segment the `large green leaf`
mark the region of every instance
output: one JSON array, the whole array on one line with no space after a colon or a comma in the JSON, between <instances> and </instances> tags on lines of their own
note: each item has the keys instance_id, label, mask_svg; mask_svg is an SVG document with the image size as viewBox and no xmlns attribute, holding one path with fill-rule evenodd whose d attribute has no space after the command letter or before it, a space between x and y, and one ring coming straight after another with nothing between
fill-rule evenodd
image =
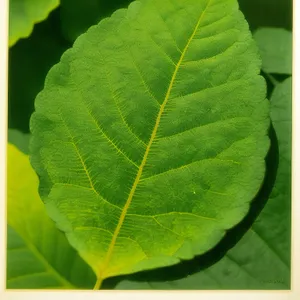
<instances>
[{"instance_id":1,"label":"large green leaf","mask_svg":"<svg viewBox=\"0 0 300 300\"><path fill-rule=\"evenodd\" d=\"M290 289L291 241L291 134L292 124L291 120L292 114L292 81L290 77L275 88L271 101L271 117L278 141L279 151L279 161L276 182L266 205L252 227L234 247L220 260L216 262L216 259L223 250L222 247L217 247L210 254L199 258L190 264L183 264L176 268L158 270L157 272L138 274L122 281L117 285L115 289ZM236 228L230 235L236 237L241 228ZM273 155L270 159L270 166L277 164ZM209 260L211 266L203 268ZM275 171L270 167L270 173ZM258 203L262 200L260 196ZM175 275L176 279L172 279Z\"/></svg>"},{"instance_id":2,"label":"large green leaf","mask_svg":"<svg viewBox=\"0 0 300 300\"><path fill-rule=\"evenodd\" d=\"M8 98L9 98L8 106L9 105L8 117L9 127L17 129L23 132L29 132L29 120L34 108L34 100L37 95L43 88L45 77L49 70L59 59L68 46L63 43L59 36L59 32L56 31L56 27L60 24L56 22L54 13L45 21L36 25L32 34L28 39L21 40L14 46L10 48L9 55L9 70L8 72L9 78L8 82L9 86Z\"/></svg>"},{"instance_id":3,"label":"large green leaf","mask_svg":"<svg viewBox=\"0 0 300 300\"><path fill-rule=\"evenodd\" d=\"M8 144L8 195L7 204L8 210L7 271L7 289L38 289L45 288L58 289L62 288L67 289L78 287L83 288L90 288L95 279L92 271L82 260L69 244L64 234L57 229L52 221L47 215L43 204L38 195L38 179L29 162L29 157L21 152L14 145Z\"/></svg>"},{"instance_id":4,"label":"large green leaf","mask_svg":"<svg viewBox=\"0 0 300 300\"><path fill-rule=\"evenodd\" d=\"M61 0L61 19L62 31L64 35L69 41L74 42L77 37L81 34L85 32L89 27L98 23L102 19L111 15L116 9L126 7L133 0L115 0L111 1L103 0Z\"/></svg>"},{"instance_id":5,"label":"large green leaf","mask_svg":"<svg viewBox=\"0 0 300 300\"><path fill-rule=\"evenodd\" d=\"M267 134L269 124L265 80L259 75L260 63L255 43L235 0L175 0L169 1L143 0L132 3L129 8L118 11L78 38L73 48L64 54L59 64L52 68L47 77L44 90L36 98L36 110L31 119L32 140L31 147L31 161L40 178L40 193L50 215L66 234L70 242L91 266L99 278L94 288L99 287L104 278L178 263L208 251L220 241L227 230L242 220L248 211L250 203L260 188L265 172L265 158L269 145Z\"/></svg>"},{"instance_id":6,"label":"large green leaf","mask_svg":"<svg viewBox=\"0 0 300 300\"><path fill-rule=\"evenodd\" d=\"M286 30L281 28L259 28L254 34L254 38L256 41L260 50L261 55L263 63L262 66L262 70L268 73L288 74L288 75L292 74L292 45L292 32Z\"/></svg>"},{"instance_id":7,"label":"large green leaf","mask_svg":"<svg viewBox=\"0 0 300 300\"><path fill-rule=\"evenodd\" d=\"M20 38L24 38L29 36L33 30L34 24L46 19L50 12L54 9L59 5L59 0L24 0L20 1L16 0L10 0L9 3L9 46L13 46Z\"/></svg>"}]
</instances>

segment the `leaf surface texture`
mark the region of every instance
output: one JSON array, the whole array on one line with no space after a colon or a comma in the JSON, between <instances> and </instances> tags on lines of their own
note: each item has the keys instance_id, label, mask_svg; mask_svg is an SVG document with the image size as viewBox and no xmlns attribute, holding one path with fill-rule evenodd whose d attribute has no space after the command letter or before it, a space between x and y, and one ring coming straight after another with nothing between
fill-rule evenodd
<instances>
[{"instance_id":1,"label":"leaf surface texture","mask_svg":"<svg viewBox=\"0 0 300 300\"><path fill-rule=\"evenodd\" d=\"M292 49L293 45L292 38L292 32L282 28L273 28L265 27L257 30L254 34L254 38L256 41L260 50L261 55L263 63L262 70L268 73L286 74L291 75L293 66L292 59Z\"/></svg>"},{"instance_id":2,"label":"leaf surface texture","mask_svg":"<svg viewBox=\"0 0 300 300\"><path fill-rule=\"evenodd\" d=\"M31 120L32 141L31 146L31 161L40 178L40 194L51 217L66 234L70 242L94 270L98 278L96 289L108 277L171 265L206 252L219 242L227 230L242 220L248 211L250 203L260 188L265 172L265 158L269 145L267 134L269 123L265 81L259 74L261 64L256 46L235 0L144 1L133 2L128 9L121 9L77 39L73 48L63 55L60 63L51 69L46 79L45 88L36 99L36 110Z\"/></svg>"},{"instance_id":3,"label":"leaf surface texture","mask_svg":"<svg viewBox=\"0 0 300 300\"><path fill-rule=\"evenodd\" d=\"M204 259L200 259L189 266L182 265L176 270L169 270L165 269L159 270L154 274L147 273L139 274L134 278L123 279L116 287L116 289L161 289L165 290L184 289L206 290L211 289L250 289L273 290L290 290L291 274L291 166L292 117L292 79L289 78L276 86L271 98L271 116L278 142L279 158L278 168L275 183L266 205L252 226L235 246L227 252L223 258L200 271L192 272L196 268L203 268L200 264L217 257L218 251L212 253ZM181 279L167 280L175 273Z\"/></svg>"},{"instance_id":4,"label":"leaf surface texture","mask_svg":"<svg viewBox=\"0 0 300 300\"><path fill-rule=\"evenodd\" d=\"M69 244L64 234L58 230L52 220L47 216L44 205L38 194L38 179L30 164L28 155L23 154L16 146L8 143L8 197L7 201L8 217L7 240L7 289L60 289L91 288L92 284L95 279L92 271L89 267L79 256ZM15 133L14 139L15 141L17 136ZM24 137L20 143L23 144Z\"/></svg>"}]
</instances>

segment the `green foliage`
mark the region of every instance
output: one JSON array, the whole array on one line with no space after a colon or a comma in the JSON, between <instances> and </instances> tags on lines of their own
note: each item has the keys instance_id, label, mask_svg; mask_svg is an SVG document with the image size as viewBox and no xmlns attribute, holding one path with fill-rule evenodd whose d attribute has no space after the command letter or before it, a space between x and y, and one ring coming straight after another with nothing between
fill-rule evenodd
<instances>
[{"instance_id":1,"label":"green foliage","mask_svg":"<svg viewBox=\"0 0 300 300\"><path fill-rule=\"evenodd\" d=\"M95 280L92 272L68 243L63 233L58 230L47 215L43 204L38 195L38 179L31 166L29 161L29 157L21 152L16 146L9 144L7 149L8 153L8 191L7 206L8 212L7 216L8 220L7 270L7 288L15 288L38 289L43 288L52 289L56 288L71 289L76 287L81 288L90 288Z\"/></svg>"},{"instance_id":2,"label":"green foliage","mask_svg":"<svg viewBox=\"0 0 300 300\"><path fill-rule=\"evenodd\" d=\"M9 129L8 132L8 143L15 145L20 151L26 154L29 154L29 146L30 134L24 134L17 130L13 129Z\"/></svg>"},{"instance_id":3,"label":"green foliage","mask_svg":"<svg viewBox=\"0 0 300 300\"><path fill-rule=\"evenodd\" d=\"M110 15L113 9L125 7L131 0L122 0L102 1L98 0L74 1L63 0L59 9L54 12L47 21L37 25L34 30L34 37L27 40L22 40L16 44L18 45L10 50L9 61L9 127L18 129L24 132L29 132L29 119L32 112L34 100L38 92L42 89L46 74L52 65L56 63L63 52L72 45L66 43L62 43L61 38L63 36L69 41L73 42L75 38L86 30L88 25L94 25L99 20ZM292 16L291 12L292 4L292 0L276 0L276 4L271 0L238 0L241 10L245 15L251 30L261 26L283 26L291 30L292 20ZM34 61L35 56L38 62Z\"/></svg>"},{"instance_id":4,"label":"green foliage","mask_svg":"<svg viewBox=\"0 0 300 300\"><path fill-rule=\"evenodd\" d=\"M254 37L260 50L261 56L263 61L262 70L267 73L272 73L285 74L292 75L292 33L284 29L272 28L260 28L254 33Z\"/></svg>"},{"instance_id":5,"label":"green foliage","mask_svg":"<svg viewBox=\"0 0 300 300\"><path fill-rule=\"evenodd\" d=\"M26 0L20 3L10 0L10 45L9 64L8 197L8 223L7 288L46 289L113 289L290 289L291 179L291 76L292 33L280 27L291 30L291 0L140 0L133 3L128 10L115 10L127 7L131 0L113 0L61 1L61 6L53 11L46 21L36 25L31 35L33 24L41 20L27 18L46 8L47 1ZM237 8L238 2L252 31L260 27L254 34L262 59L262 74L266 79L271 108L272 126L269 131L271 145L265 164L264 160L268 147L267 137L269 101L265 100L266 86L259 74L261 63L246 21ZM31 135L20 133L29 131L29 119L34 109L34 100L40 91L32 120L33 138L29 152L28 143ZM65 50L76 40L74 46L63 55L60 62L46 75ZM51 7L44 12L44 19L55 6ZM38 174L30 166L28 153Z\"/></svg>"},{"instance_id":6,"label":"green foliage","mask_svg":"<svg viewBox=\"0 0 300 300\"><path fill-rule=\"evenodd\" d=\"M214 261L218 254L223 251L222 247L217 247L214 251L187 265L183 265L176 269L164 269L154 273L138 274L130 280L125 279L118 284L116 289L279 289L286 289L290 288L291 216L291 129L292 125L291 118L291 109L292 105L291 96L292 89L291 78L289 78L275 88L271 100L271 117L278 141L279 153L279 162L275 184L266 204L259 216L251 227L237 244L225 254L223 258L216 262ZM189 275L180 279L169 280L175 273ZM229 233L226 242L237 235L239 231L235 230ZM273 155L269 162L274 166L275 160ZM257 204L261 201L264 195L260 195ZM247 222L243 222L241 226L246 226ZM209 260L211 265L207 266ZM274 153L277 149L272 150Z\"/></svg>"},{"instance_id":7,"label":"green foliage","mask_svg":"<svg viewBox=\"0 0 300 300\"><path fill-rule=\"evenodd\" d=\"M71 244L91 266L97 275L99 284L107 277L170 265L203 253L215 246L229 229L242 220L248 211L249 204L259 190L265 172L264 159L268 149L268 102L265 98L265 84L263 78L258 75L260 64L256 47L248 30L246 21L238 10L236 1L210 1L166 2L147 0L133 3L128 10L120 10L78 39L73 48L65 53L60 63L49 72L44 89L36 99L36 112L32 115L31 130L33 134L31 153L32 163L41 179L40 192L50 215L66 234ZM182 25L182 20L190 20Z\"/></svg>"},{"instance_id":8,"label":"green foliage","mask_svg":"<svg viewBox=\"0 0 300 300\"><path fill-rule=\"evenodd\" d=\"M9 46L13 46L20 38L24 38L29 36L33 30L34 24L46 19L50 12L54 9L59 5L59 0L26 0L20 1L14 0L10 0L9 3Z\"/></svg>"}]
</instances>

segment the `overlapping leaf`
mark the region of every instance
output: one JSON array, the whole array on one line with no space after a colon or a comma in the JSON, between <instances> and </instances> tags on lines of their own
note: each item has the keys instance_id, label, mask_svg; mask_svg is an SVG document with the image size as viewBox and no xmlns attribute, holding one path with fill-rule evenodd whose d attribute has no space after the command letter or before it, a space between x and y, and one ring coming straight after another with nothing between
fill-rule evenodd
<instances>
[{"instance_id":1,"label":"overlapping leaf","mask_svg":"<svg viewBox=\"0 0 300 300\"><path fill-rule=\"evenodd\" d=\"M34 100L38 93L42 90L46 75L51 67L58 62L63 52L67 49L66 45L62 43L58 34L55 29L55 23L51 17L40 24L36 25L32 34L29 38L19 41L15 46L10 49L9 56L8 85L9 83L8 102L9 109L8 112L8 119L9 127L24 132L29 132L29 122L30 116L34 109Z\"/></svg>"},{"instance_id":2,"label":"overlapping leaf","mask_svg":"<svg viewBox=\"0 0 300 300\"><path fill-rule=\"evenodd\" d=\"M209 255L198 260L187 266L182 265L179 269L159 270L154 273L139 274L129 280L125 279L117 285L115 289L268 289L290 289L291 241L291 135L292 124L291 120L292 114L292 81L290 77L275 88L271 100L271 117L278 141L279 151L279 162L275 184L271 194L266 205L252 227L238 243L218 262L214 261L221 249L217 249ZM213 265L204 269L202 264L211 260ZM167 280L175 274L182 279ZM273 159L272 164L276 164Z\"/></svg>"},{"instance_id":3,"label":"overlapping leaf","mask_svg":"<svg viewBox=\"0 0 300 300\"><path fill-rule=\"evenodd\" d=\"M260 28L254 33L254 37L259 47L262 58L263 64L261 69L267 73L287 74L290 75L292 74L292 32L289 31L282 28Z\"/></svg>"},{"instance_id":4,"label":"overlapping leaf","mask_svg":"<svg viewBox=\"0 0 300 300\"><path fill-rule=\"evenodd\" d=\"M9 46L13 46L20 38L24 38L29 36L33 30L34 24L39 22L47 18L48 14L59 5L59 0L26 0L20 1L14 0L10 0L9 3Z\"/></svg>"},{"instance_id":5,"label":"overlapping leaf","mask_svg":"<svg viewBox=\"0 0 300 300\"><path fill-rule=\"evenodd\" d=\"M260 188L265 172L265 157L269 144L267 133L269 124L265 82L259 75L260 63L256 47L236 0L205 0L173 1L144 0L135 2L126 10L120 10L91 29L76 41L74 47L63 55L61 62L49 72L44 89L36 99L36 111L32 117L31 128L33 134L31 161L41 179L40 192L50 215L66 234L70 242L91 266L99 278L94 288L99 287L104 278L178 263L181 259L189 259L214 247L224 235L226 230L240 222L247 213L250 203Z\"/></svg>"},{"instance_id":6,"label":"overlapping leaf","mask_svg":"<svg viewBox=\"0 0 300 300\"><path fill-rule=\"evenodd\" d=\"M91 270L82 260L74 250L68 243L63 233L56 228L53 222L47 215L43 204L38 195L38 179L34 171L30 165L29 158L13 145L9 143L8 148L8 194L7 205L8 209L7 254L7 289L39 289L46 288L51 289L90 288L94 280L94 275ZM14 139L18 136L14 134Z\"/></svg>"}]
</instances>

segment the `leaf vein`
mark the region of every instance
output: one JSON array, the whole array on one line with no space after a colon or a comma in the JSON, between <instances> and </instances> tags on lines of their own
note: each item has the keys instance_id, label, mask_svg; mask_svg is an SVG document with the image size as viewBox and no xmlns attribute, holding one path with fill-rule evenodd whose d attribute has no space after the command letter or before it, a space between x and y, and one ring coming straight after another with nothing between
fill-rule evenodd
<instances>
[{"instance_id":1,"label":"leaf vein","mask_svg":"<svg viewBox=\"0 0 300 300\"><path fill-rule=\"evenodd\" d=\"M162 46L157 43L154 39L150 32L146 30L145 30L142 32L147 34L147 35L152 41L159 49L164 55L172 64L172 65L176 66L176 64L172 58L168 55L162 47ZM137 19L136 21L141 27L142 28L144 27L144 23L142 26L141 24ZM127 24L131 25L130 23ZM181 54L181 51L180 52Z\"/></svg>"},{"instance_id":2,"label":"leaf vein","mask_svg":"<svg viewBox=\"0 0 300 300\"><path fill-rule=\"evenodd\" d=\"M223 87L230 84L237 83L242 81L242 77L238 78L240 79L230 81L230 82L227 81L221 84L217 85L210 84L212 85L210 86L205 88L198 91L188 93L184 95L177 96L173 98L169 99L172 100L176 100L181 98L185 98L186 97L200 94L204 92L206 92L213 89L217 89L221 87Z\"/></svg>"},{"instance_id":3,"label":"leaf vein","mask_svg":"<svg viewBox=\"0 0 300 300\"><path fill-rule=\"evenodd\" d=\"M250 277L256 281L257 283L258 281L258 279L253 276L243 265L239 263L227 253L226 256L226 257L236 265L245 273Z\"/></svg>"},{"instance_id":4,"label":"leaf vein","mask_svg":"<svg viewBox=\"0 0 300 300\"><path fill-rule=\"evenodd\" d=\"M68 287L75 289L75 287L65 278L51 265L43 254L39 251L37 247L28 240L14 228L15 231L19 234L22 239L26 244L28 248L28 251L31 251L34 256L43 264L47 272L50 273L55 277L63 284Z\"/></svg>"},{"instance_id":5,"label":"leaf vein","mask_svg":"<svg viewBox=\"0 0 300 300\"><path fill-rule=\"evenodd\" d=\"M151 97L156 101L160 108L161 104L157 98L156 98L151 90L151 89L148 84L145 80L143 75L134 58L134 57L131 52L130 48L126 45L127 48L130 55L132 59L133 65L135 68L140 77L143 84L146 89ZM125 46L125 43L124 44Z\"/></svg>"},{"instance_id":6,"label":"leaf vein","mask_svg":"<svg viewBox=\"0 0 300 300\"><path fill-rule=\"evenodd\" d=\"M49 274L49 272L45 271L40 271L42 272L37 272L25 274L13 277L12 277L6 280L9 282L25 278L30 277L35 277L37 276Z\"/></svg>"},{"instance_id":7,"label":"leaf vein","mask_svg":"<svg viewBox=\"0 0 300 300\"><path fill-rule=\"evenodd\" d=\"M139 181L144 181L152 179L152 178L164 175L170 172L179 171L177 170L182 170L182 169L190 167L192 165L196 164L200 162L212 160L216 160L224 162L230 162L234 164L240 165L242 163L231 160L228 160L220 159L216 157L212 158L209 158L197 160L187 164L174 168L167 170L157 174L152 175L148 177L143 178Z\"/></svg>"},{"instance_id":8,"label":"leaf vein","mask_svg":"<svg viewBox=\"0 0 300 300\"><path fill-rule=\"evenodd\" d=\"M99 122L92 113L88 107L87 105L86 107L87 111L91 117L94 122L96 126L96 127L100 133L113 147L117 152L118 153L122 156L132 164L136 167L138 168L138 166L133 160L129 158L129 156L122 151L107 135L104 131L99 123Z\"/></svg>"},{"instance_id":9,"label":"leaf vein","mask_svg":"<svg viewBox=\"0 0 300 300\"><path fill-rule=\"evenodd\" d=\"M259 237L264 243L276 256L283 264L286 268L287 266L287 268L289 272L290 268L288 265L277 252L274 248L270 246L264 238L259 234L258 233L252 226L250 229L250 230L258 236L256 237Z\"/></svg>"},{"instance_id":10,"label":"leaf vein","mask_svg":"<svg viewBox=\"0 0 300 300\"><path fill-rule=\"evenodd\" d=\"M173 233L176 235L184 238L185 237L177 233L171 229L165 226L158 221L155 217L156 216L152 216L152 218L160 227Z\"/></svg>"},{"instance_id":11,"label":"leaf vein","mask_svg":"<svg viewBox=\"0 0 300 300\"><path fill-rule=\"evenodd\" d=\"M114 204L109 201L102 195L97 191L91 187L87 187L80 185L73 184L69 183L56 183L53 185L65 186L69 186L84 189L93 191L96 195L97 196L106 203L120 210L122 209L122 208Z\"/></svg>"},{"instance_id":12,"label":"leaf vein","mask_svg":"<svg viewBox=\"0 0 300 300\"><path fill-rule=\"evenodd\" d=\"M169 99L178 71L187 51L199 27L207 9L211 3L212 0L208 0L206 6L199 16L199 20L195 26L194 30L188 41L176 66L172 77L164 100L160 108L149 142L142 161L140 165L134 182L122 212L118 223L115 229L114 234L109 247L102 267L98 274L96 283L93 289L99 289L101 285L103 280L106 276L105 272L111 258L116 241L128 210L142 175L144 167L146 164L149 152L157 133L161 118L165 107Z\"/></svg>"},{"instance_id":13,"label":"leaf vein","mask_svg":"<svg viewBox=\"0 0 300 300\"><path fill-rule=\"evenodd\" d=\"M105 63L102 64L102 65L105 72L110 90L112 97L113 100L121 118L124 124L128 129L135 137L135 138L145 146L146 146L145 142L139 137L135 134L133 130L126 120L118 103L117 97L116 96L113 90L109 77L109 73L106 67Z\"/></svg>"},{"instance_id":14,"label":"leaf vein","mask_svg":"<svg viewBox=\"0 0 300 300\"><path fill-rule=\"evenodd\" d=\"M233 118L224 119L226 120L222 119L216 121L205 124L201 124L191 128L187 129L183 131L172 134L173 135L164 136L157 138L157 142L158 141L166 139L170 139L184 134L188 132L194 131L194 130L208 126L209 126L221 123L223 124L223 123L227 124L226 123L231 121L234 120L243 119L247 117L231 117Z\"/></svg>"}]
</instances>

